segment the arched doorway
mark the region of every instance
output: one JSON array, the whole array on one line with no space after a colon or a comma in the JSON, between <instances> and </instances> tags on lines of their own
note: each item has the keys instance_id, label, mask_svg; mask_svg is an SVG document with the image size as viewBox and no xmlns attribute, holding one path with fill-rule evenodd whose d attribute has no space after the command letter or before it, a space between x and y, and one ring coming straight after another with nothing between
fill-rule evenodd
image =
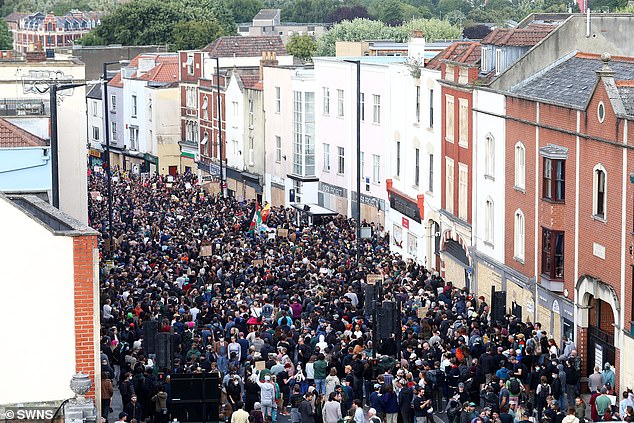
<instances>
[{"instance_id":1,"label":"arched doorway","mask_svg":"<svg viewBox=\"0 0 634 423\"><path fill-rule=\"evenodd\" d=\"M578 326L587 331L586 360L584 360L585 368L585 374L591 373L596 364L602 369L605 362L615 365L617 351L620 347L618 338L615 334L615 324L619 323L620 305L617 293L612 286L592 276L584 275L578 281L576 286L578 303Z\"/></svg>"},{"instance_id":2,"label":"arched doorway","mask_svg":"<svg viewBox=\"0 0 634 423\"><path fill-rule=\"evenodd\" d=\"M591 373L593 367L597 365L602 369L604 363L608 362L614 365L615 361L614 330L614 315L610 304L602 300L590 295L588 309L588 338L587 357L588 373Z\"/></svg>"}]
</instances>

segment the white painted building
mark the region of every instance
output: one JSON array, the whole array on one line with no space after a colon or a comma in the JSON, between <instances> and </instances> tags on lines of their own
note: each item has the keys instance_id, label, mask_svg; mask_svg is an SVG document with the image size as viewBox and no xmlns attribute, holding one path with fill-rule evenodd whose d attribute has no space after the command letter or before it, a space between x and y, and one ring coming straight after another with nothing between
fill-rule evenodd
<instances>
[{"instance_id":1,"label":"white painted building","mask_svg":"<svg viewBox=\"0 0 634 423\"><path fill-rule=\"evenodd\" d=\"M316 85L317 167L320 175L319 188L319 204L350 217L356 216L357 198L357 160L361 161L361 220L384 224L388 201L386 181L391 175L391 149L386 141L392 137L392 112L393 103L390 63L402 62L405 58L387 57L364 57L360 58L314 58ZM361 122L361 151L357 151L356 135L357 109L357 93L356 64L345 60L360 60Z\"/></svg>"},{"instance_id":2,"label":"white painted building","mask_svg":"<svg viewBox=\"0 0 634 423\"><path fill-rule=\"evenodd\" d=\"M426 265L429 269L439 269L439 245L440 237L439 220L441 178L441 137L439 123L441 119L440 86L438 82L440 70L420 68L420 77L416 78L409 67L403 64L391 65L392 97L391 106L392 122L392 130L390 135L391 165L390 181L388 182L391 206L385 228L391 233L390 246L392 250Z\"/></svg>"},{"instance_id":3,"label":"white painted building","mask_svg":"<svg viewBox=\"0 0 634 423\"><path fill-rule=\"evenodd\" d=\"M239 74L235 71L231 71L229 81L225 93L226 123L226 142L227 148L226 153L227 166L240 171L244 169L245 157L243 144L244 132L244 95Z\"/></svg>"},{"instance_id":4,"label":"white painted building","mask_svg":"<svg viewBox=\"0 0 634 423\"><path fill-rule=\"evenodd\" d=\"M0 280L5 281L0 288L0 319L7 323L19 316L19 323L5 325L4 340L8 347L0 349L0 372L2 379L0 386L0 405L19 404L40 404L47 401L57 403L74 396L68 385L74 373L82 372L90 377L92 387L87 396L93 399L100 396L99 305L99 286L97 232L33 195L0 195L0 254L4 265L0 266ZM45 351L45 359L41 349L27 347L35 342L39 345L55 346Z\"/></svg>"},{"instance_id":5,"label":"white painted building","mask_svg":"<svg viewBox=\"0 0 634 423\"><path fill-rule=\"evenodd\" d=\"M123 86L123 129L124 145L126 152L124 156L124 168L134 174L145 172L153 173L158 171L159 159L159 153L158 142L154 132L152 118L156 113L153 107L150 87L163 89L170 84L176 84L178 80L178 55L174 53L144 53L134 58L128 66L122 68L121 79ZM178 104L171 101L163 105L171 105L172 110L166 114L178 116ZM178 93L176 87L172 97ZM177 128L173 127L175 134ZM170 126L175 123L171 121Z\"/></svg>"},{"instance_id":6,"label":"white painted building","mask_svg":"<svg viewBox=\"0 0 634 423\"><path fill-rule=\"evenodd\" d=\"M263 89L264 93L264 113L266 117L265 136L265 179L264 200L274 205L289 205L293 203L318 203L318 175L315 159L315 115L316 111L315 88L315 78L313 69L295 68L264 67Z\"/></svg>"}]
</instances>

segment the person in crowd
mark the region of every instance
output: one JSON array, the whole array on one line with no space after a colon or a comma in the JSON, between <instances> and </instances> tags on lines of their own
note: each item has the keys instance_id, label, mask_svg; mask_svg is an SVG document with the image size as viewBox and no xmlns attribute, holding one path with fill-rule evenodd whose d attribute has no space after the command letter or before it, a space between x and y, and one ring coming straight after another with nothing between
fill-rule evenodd
<instances>
[{"instance_id":1,"label":"person in crowd","mask_svg":"<svg viewBox=\"0 0 634 423\"><path fill-rule=\"evenodd\" d=\"M142 412L130 413L130 420L155 416L159 422L168 418L170 397L168 375L208 373L222 380L224 402L237 413L243 403L253 419L270 420L295 409L294 422L308 412L305 397L300 403L293 395L314 392L310 397L312 419L328 421L350 411L359 423L365 419L361 404L366 400L386 421L421 422L446 411L467 423L476 418L486 423L500 419L499 411L535 410L540 420L545 411L554 419L549 402L553 394L564 408L578 395L581 363L573 341L565 338L560 350L539 323L524 322L510 314L493 320L485 295L479 296L446 280L436 271L390 251L391 233L381 226L363 221L358 224L369 228L370 238L356 241L356 221L340 216L324 217L310 226L298 210L212 193L193 172L169 176L151 175L136 176L114 171L112 186L113 215L111 228L107 203L108 182L103 172L90 172L89 191L101 194L88 196L90 225L103 234L98 243L103 257L99 266L100 346L105 364L102 370L117 378L125 407L134 394ZM400 303L399 335L377 339L375 319L370 307L377 303L367 296L370 275L380 275L382 300ZM168 364L148 354L144 337L148 321L156 322L159 332L171 334L173 356ZM614 388L611 365L602 373L598 367L588 380L594 391L608 383ZM470 404L479 402L491 410L476 416ZM102 388L102 400L109 399L107 386ZM324 393L328 401L317 399Z\"/></svg>"}]
</instances>

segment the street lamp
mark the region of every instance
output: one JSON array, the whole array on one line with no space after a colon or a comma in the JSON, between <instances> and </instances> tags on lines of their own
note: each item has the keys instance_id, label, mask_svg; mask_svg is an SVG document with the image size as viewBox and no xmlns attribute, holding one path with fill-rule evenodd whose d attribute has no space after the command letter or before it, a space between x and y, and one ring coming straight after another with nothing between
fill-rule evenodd
<instances>
[{"instance_id":1,"label":"street lamp","mask_svg":"<svg viewBox=\"0 0 634 423\"><path fill-rule=\"evenodd\" d=\"M108 241L109 245L108 252L110 257L112 256L113 238L113 231L112 227L113 223L113 206L111 165L110 150L110 137L109 118L108 95L108 82L113 78L108 78L107 69L109 65L117 64L124 65L130 62L128 61L115 61L111 62L103 62L103 86L102 93L104 108L103 106L104 120L104 131L106 150L106 170L107 190L108 212Z\"/></svg>"},{"instance_id":2,"label":"street lamp","mask_svg":"<svg viewBox=\"0 0 634 423\"><path fill-rule=\"evenodd\" d=\"M356 231L356 239L357 261L359 261L360 257L361 222L361 211L360 213L361 203L361 162L360 158L361 154L361 95L360 80L361 60L343 60L346 62L356 64L356 133L357 173L357 182L356 186L357 196L356 202L357 208L355 217L357 222Z\"/></svg>"},{"instance_id":3,"label":"street lamp","mask_svg":"<svg viewBox=\"0 0 634 423\"><path fill-rule=\"evenodd\" d=\"M223 154L224 150L222 132L221 107L220 100L221 102L220 91L220 76L219 57L215 57L216 65L216 89L217 103L218 125L219 154L220 158L220 181L221 193L223 197L227 197L226 174L226 169L223 165Z\"/></svg>"}]
</instances>

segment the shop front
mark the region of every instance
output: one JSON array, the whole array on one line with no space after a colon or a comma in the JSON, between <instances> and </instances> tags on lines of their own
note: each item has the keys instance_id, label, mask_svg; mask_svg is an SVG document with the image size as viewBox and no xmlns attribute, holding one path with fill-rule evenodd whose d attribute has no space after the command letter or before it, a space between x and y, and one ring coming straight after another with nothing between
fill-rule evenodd
<instances>
[{"instance_id":1,"label":"shop front","mask_svg":"<svg viewBox=\"0 0 634 423\"><path fill-rule=\"evenodd\" d=\"M423 223L424 209L424 196L420 193L416 199L412 198L394 188L390 179L387 179L386 184L389 200L389 217L386 221L386 230L391 232L390 247L392 251L400 253L404 257L411 258L417 262L424 263L426 255L425 249L426 243L424 242L426 230Z\"/></svg>"},{"instance_id":2,"label":"shop front","mask_svg":"<svg viewBox=\"0 0 634 423\"><path fill-rule=\"evenodd\" d=\"M546 331L548 336L552 336L559 346L564 335L570 339L575 340L574 325L574 306L573 302L544 288L540 284L537 288L537 315L535 321L541 323L542 329Z\"/></svg>"},{"instance_id":3,"label":"shop front","mask_svg":"<svg viewBox=\"0 0 634 423\"><path fill-rule=\"evenodd\" d=\"M343 215L347 215L348 205L348 191L346 188L320 181L318 184L318 204L323 207L337 212Z\"/></svg>"}]
</instances>

